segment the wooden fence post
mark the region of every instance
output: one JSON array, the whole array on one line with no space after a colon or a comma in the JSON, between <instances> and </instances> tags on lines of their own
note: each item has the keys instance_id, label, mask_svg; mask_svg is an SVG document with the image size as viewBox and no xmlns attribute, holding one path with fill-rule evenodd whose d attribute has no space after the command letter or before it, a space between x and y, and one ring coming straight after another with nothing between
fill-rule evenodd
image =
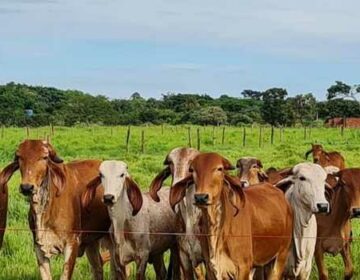
<instances>
[{"instance_id":1,"label":"wooden fence post","mask_svg":"<svg viewBox=\"0 0 360 280\"><path fill-rule=\"evenodd\" d=\"M215 143L215 126L213 126L212 135L212 144L214 147Z\"/></svg>"},{"instance_id":2,"label":"wooden fence post","mask_svg":"<svg viewBox=\"0 0 360 280\"><path fill-rule=\"evenodd\" d=\"M141 153L144 153L145 151L144 146L145 148L145 139L144 130L142 130L141 133Z\"/></svg>"},{"instance_id":3,"label":"wooden fence post","mask_svg":"<svg viewBox=\"0 0 360 280\"><path fill-rule=\"evenodd\" d=\"M4 138L4 125L2 125L1 132L1 138Z\"/></svg>"},{"instance_id":4,"label":"wooden fence post","mask_svg":"<svg viewBox=\"0 0 360 280\"><path fill-rule=\"evenodd\" d=\"M111 125L110 134L112 138L113 135L113 127Z\"/></svg>"},{"instance_id":5,"label":"wooden fence post","mask_svg":"<svg viewBox=\"0 0 360 280\"><path fill-rule=\"evenodd\" d=\"M200 151L200 128L197 128L197 150Z\"/></svg>"},{"instance_id":6,"label":"wooden fence post","mask_svg":"<svg viewBox=\"0 0 360 280\"><path fill-rule=\"evenodd\" d=\"M260 124L259 131L259 147L262 147L262 127Z\"/></svg>"},{"instance_id":7,"label":"wooden fence post","mask_svg":"<svg viewBox=\"0 0 360 280\"><path fill-rule=\"evenodd\" d=\"M26 135L27 139L29 139L30 133L29 127L27 125L26 130Z\"/></svg>"},{"instance_id":8,"label":"wooden fence post","mask_svg":"<svg viewBox=\"0 0 360 280\"><path fill-rule=\"evenodd\" d=\"M275 127L271 126L271 145L275 144L274 143L274 128Z\"/></svg>"},{"instance_id":9,"label":"wooden fence post","mask_svg":"<svg viewBox=\"0 0 360 280\"><path fill-rule=\"evenodd\" d=\"M128 126L127 134L126 141L126 153L130 152L129 151L129 147L130 133L130 126Z\"/></svg>"},{"instance_id":10,"label":"wooden fence post","mask_svg":"<svg viewBox=\"0 0 360 280\"><path fill-rule=\"evenodd\" d=\"M243 130L243 147L245 147L246 143L246 128L244 125Z\"/></svg>"},{"instance_id":11,"label":"wooden fence post","mask_svg":"<svg viewBox=\"0 0 360 280\"><path fill-rule=\"evenodd\" d=\"M188 130L188 145L190 148L192 144L191 141L192 143L191 138L191 128L189 125Z\"/></svg>"},{"instance_id":12,"label":"wooden fence post","mask_svg":"<svg viewBox=\"0 0 360 280\"><path fill-rule=\"evenodd\" d=\"M344 125L342 125L341 128L341 135L343 138L344 134Z\"/></svg>"},{"instance_id":13,"label":"wooden fence post","mask_svg":"<svg viewBox=\"0 0 360 280\"><path fill-rule=\"evenodd\" d=\"M222 145L224 145L225 139L225 126L223 127L222 136Z\"/></svg>"},{"instance_id":14,"label":"wooden fence post","mask_svg":"<svg viewBox=\"0 0 360 280\"><path fill-rule=\"evenodd\" d=\"M304 140L308 139L307 138L307 128L305 125L304 130Z\"/></svg>"},{"instance_id":15,"label":"wooden fence post","mask_svg":"<svg viewBox=\"0 0 360 280\"><path fill-rule=\"evenodd\" d=\"M161 132L163 136L164 133L164 125L162 123L161 128Z\"/></svg>"},{"instance_id":16,"label":"wooden fence post","mask_svg":"<svg viewBox=\"0 0 360 280\"><path fill-rule=\"evenodd\" d=\"M52 123L50 123L50 135L53 136L54 136L54 127Z\"/></svg>"},{"instance_id":17,"label":"wooden fence post","mask_svg":"<svg viewBox=\"0 0 360 280\"><path fill-rule=\"evenodd\" d=\"M280 143L282 143L282 127L280 127Z\"/></svg>"}]
</instances>

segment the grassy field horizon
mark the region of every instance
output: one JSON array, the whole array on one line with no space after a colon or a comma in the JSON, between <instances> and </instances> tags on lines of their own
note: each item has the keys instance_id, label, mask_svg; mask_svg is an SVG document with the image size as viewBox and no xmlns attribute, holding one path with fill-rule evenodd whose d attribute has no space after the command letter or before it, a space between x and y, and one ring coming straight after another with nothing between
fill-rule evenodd
<instances>
[{"instance_id":1,"label":"grassy field horizon","mask_svg":"<svg viewBox=\"0 0 360 280\"><path fill-rule=\"evenodd\" d=\"M304 154L310 147L311 143L320 143L329 151L335 150L341 152L345 158L347 167L360 167L360 129L344 129L343 133L337 128L315 128L304 130L304 128L287 128L274 130L273 144L271 144L271 127L263 127L260 133L260 127L246 127L245 144L244 143L244 127L226 127L223 140L223 127L202 126L166 126L141 126L131 127L128 150L126 146L126 142L128 127L122 126L110 127L100 126L78 127L55 127L53 135L49 127L32 128L28 131L24 128L4 128L0 136L0 163L1 169L12 161L17 146L25 139L43 139L50 134L50 141L58 153L66 162L77 159L116 159L125 161L129 167L129 172L143 191L147 191L151 181L163 167L163 161L168 152L175 147L188 146L189 142L188 136L190 127L191 139L191 145L196 148L198 141L197 135L199 130L200 138L200 151L216 151L235 163L238 158L245 156L253 156L261 159L265 169L271 167L281 168L291 166L297 163L305 161ZM0 279L40 279L33 247L31 234L28 228L27 219L28 203L18 190L20 173L16 172L9 184L9 209L6 234L3 247L0 251ZM360 279L360 242L359 238L360 228L358 221L353 221L353 228L354 240L352 244L352 252L355 271L354 279ZM343 279L343 264L340 255L334 257L326 256L326 264L329 270L330 279ZM91 279L91 271L85 256L77 260L73 279ZM53 259L52 264L53 275L55 279L59 278L62 268L62 256ZM155 279L151 265L147 269L147 279ZM315 265L310 279L318 279ZM106 279L109 279L108 267L106 267ZM258 142L261 133L261 146Z\"/></svg>"}]
</instances>

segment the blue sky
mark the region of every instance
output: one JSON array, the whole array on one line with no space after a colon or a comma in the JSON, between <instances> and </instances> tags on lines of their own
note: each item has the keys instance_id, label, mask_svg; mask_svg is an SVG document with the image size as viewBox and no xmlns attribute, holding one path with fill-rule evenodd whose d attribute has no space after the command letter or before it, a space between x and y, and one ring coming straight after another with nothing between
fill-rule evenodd
<instances>
[{"instance_id":1,"label":"blue sky","mask_svg":"<svg viewBox=\"0 0 360 280\"><path fill-rule=\"evenodd\" d=\"M86 0L0 0L0 84L12 81L63 88L77 89L96 94L103 94L113 98L127 98L136 90L146 97L159 97L165 92L206 93L216 97L224 93L238 97L243 89L263 90L274 86L287 88L290 95L311 92L320 99L324 99L327 87L337 80L342 80L350 84L359 83L360 63L360 2L356 0L338 1L328 0L324 1L308 0L299 1L237 0L154 0L150 1Z\"/></svg>"}]
</instances>

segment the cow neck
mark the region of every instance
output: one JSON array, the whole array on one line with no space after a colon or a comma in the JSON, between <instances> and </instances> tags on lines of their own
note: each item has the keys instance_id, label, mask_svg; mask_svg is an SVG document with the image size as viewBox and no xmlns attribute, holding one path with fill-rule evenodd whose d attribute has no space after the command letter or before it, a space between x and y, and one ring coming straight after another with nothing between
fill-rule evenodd
<instances>
[{"instance_id":1,"label":"cow neck","mask_svg":"<svg viewBox=\"0 0 360 280\"><path fill-rule=\"evenodd\" d=\"M303 229L308 227L309 225L310 220L313 215L311 208L305 206L301 201L299 195L295 186L293 184L286 193L287 200L288 200L293 210L294 216L294 227L293 231L295 236L298 237L302 236Z\"/></svg>"},{"instance_id":2,"label":"cow neck","mask_svg":"<svg viewBox=\"0 0 360 280\"><path fill-rule=\"evenodd\" d=\"M343 185L337 185L334 190L330 205L332 213L331 214L336 218L332 219L334 228L342 228L350 218L350 207L349 198L347 197L346 190L343 188L347 187Z\"/></svg>"},{"instance_id":3,"label":"cow neck","mask_svg":"<svg viewBox=\"0 0 360 280\"><path fill-rule=\"evenodd\" d=\"M132 206L129 200L127 194L126 189L124 186L118 199L113 206L109 207L109 212L115 232L117 231L116 236L121 238L123 240L125 239L125 235L124 232L128 230L137 230L135 229L130 229L126 228L126 225L128 225L127 221L133 217L132 214Z\"/></svg>"},{"instance_id":4,"label":"cow neck","mask_svg":"<svg viewBox=\"0 0 360 280\"><path fill-rule=\"evenodd\" d=\"M48 167L46 178L45 176L38 191L33 196L31 200L31 210L36 217L35 221L36 221L37 228L43 228L48 221L46 217L50 210L53 203L54 203L54 199L56 195L56 191L52 185L52 182L50 178L50 171Z\"/></svg>"},{"instance_id":5,"label":"cow neck","mask_svg":"<svg viewBox=\"0 0 360 280\"><path fill-rule=\"evenodd\" d=\"M227 215L232 217L234 209L230 204L228 194L224 190L223 186L223 190L217 203L208 206L204 209L202 209L203 213L204 221L206 225L207 232L203 232L206 234L206 243L210 261L209 264L210 268L215 275L217 279L221 279L221 259L225 251L225 244L227 236L226 236L228 229L224 227L224 222Z\"/></svg>"}]
</instances>

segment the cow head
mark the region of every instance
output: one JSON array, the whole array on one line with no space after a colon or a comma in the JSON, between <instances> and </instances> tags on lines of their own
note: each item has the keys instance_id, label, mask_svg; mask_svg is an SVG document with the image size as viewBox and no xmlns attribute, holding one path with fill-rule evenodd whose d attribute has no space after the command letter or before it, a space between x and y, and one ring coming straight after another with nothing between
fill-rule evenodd
<instances>
[{"instance_id":1,"label":"cow head","mask_svg":"<svg viewBox=\"0 0 360 280\"><path fill-rule=\"evenodd\" d=\"M251 185L257 184L264 181L268 178L267 174L262 170L263 166L260 160L257 159L252 157L243 157L238 160L236 166L238 169L238 176L243 184L244 187L247 187Z\"/></svg>"},{"instance_id":2,"label":"cow head","mask_svg":"<svg viewBox=\"0 0 360 280\"><path fill-rule=\"evenodd\" d=\"M340 171L335 175L338 179L336 187L340 187L343 188L346 198L344 202L347 206L349 212L350 218L360 218L360 169L356 168L352 168L346 169Z\"/></svg>"},{"instance_id":3,"label":"cow head","mask_svg":"<svg viewBox=\"0 0 360 280\"><path fill-rule=\"evenodd\" d=\"M227 174L227 170L233 170L234 168L228 160L215 153L206 153L197 155L192 162L189 169L190 175L177 183L170 189L170 205L174 208L176 204L182 200L189 185L195 184L194 204L200 208L205 209L209 206L218 204L225 189L230 193L231 201L230 201L236 210L236 214L239 209L239 205L243 205L245 199L240 180Z\"/></svg>"},{"instance_id":4,"label":"cow head","mask_svg":"<svg viewBox=\"0 0 360 280\"><path fill-rule=\"evenodd\" d=\"M123 195L126 195L129 201L132 206L132 214L135 215L139 212L142 206L143 201L141 192L137 184L133 181L128 172L127 164L121 161L108 161L103 161L99 168L99 175L96 177L88 184L86 192L83 194L82 201L83 206L86 208L95 196L97 185L98 187L101 183L104 187L104 191L103 200L104 204L111 208L120 200Z\"/></svg>"},{"instance_id":5,"label":"cow head","mask_svg":"<svg viewBox=\"0 0 360 280\"><path fill-rule=\"evenodd\" d=\"M309 154L312 153L313 157L313 162L316 163L320 164L320 163L322 160L324 152L322 145L316 144L312 144L312 148L308 151L307 151L305 155L306 159L307 159Z\"/></svg>"},{"instance_id":6,"label":"cow head","mask_svg":"<svg viewBox=\"0 0 360 280\"><path fill-rule=\"evenodd\" d=\"M60 195L65 186L65 175L60 164L64 161L58 157L53 147L47 141L37 140L26 140L19 145L15 155L14 161L6 167L0 176L0 181L6 183L14 172L18 169L20 170L21 176L20 192L26 196L32 196L38 193L42 187L47 187L50 179L52 184L57 190L56 194Z\"/></svg>"},{"instance_id":7,"label":"cow head","mask_svg":"<svg viewBox=\"0 0 360 280\"><path fill-rule=\"evenodd\" d=\"M189 167L192 160L199 154L198 150L191 148L175 148L167 155L164 161L165 168L155 177L150 186L150 195L154 201L160 202L160 199L157 193L162 186L164 181L171 175L172 179L171 186L178 182L189 175Z\"/></svg>"},{"instance_id":8,"label":"cow head","mask_svg":"<svg viewBox=\"0 0 360 280\"><path fill-rule=\"evenodd\" d=\"M286 194L288 198L293 200L295 203L299 203L310 212L315 213L327 213L330 209L329 204L325 197L326 191L326 186L328 185L326 181L327 175L324 169L320 165L311 163L301 163L294 166L286 178L278 182L276 186L286 190Z\"/></svg>"}]
</instances>

